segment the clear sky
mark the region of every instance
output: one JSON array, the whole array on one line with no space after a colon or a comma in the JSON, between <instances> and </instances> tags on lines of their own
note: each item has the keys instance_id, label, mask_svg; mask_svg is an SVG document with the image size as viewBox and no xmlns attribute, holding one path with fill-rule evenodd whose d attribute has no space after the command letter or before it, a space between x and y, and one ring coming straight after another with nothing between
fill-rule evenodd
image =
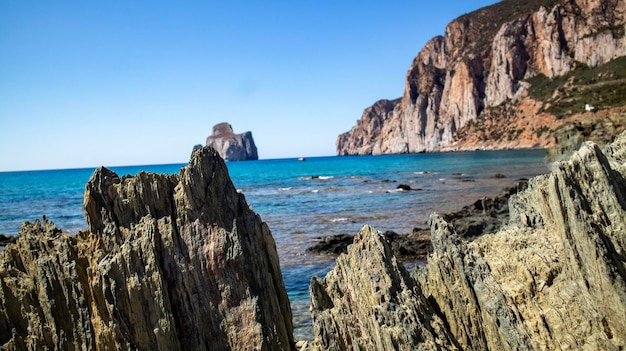
<instances>
[{"instance_id":1,"label":"clear sky","mask_svg":"<svg viewBox=\"0 0 626 351\"><path fill-rule=\"evenodd\" d=\"M251 130L261 159L274 158L334 155L336 136L352 128L364 109L379 99L400 97L403 92L405 75L414 57L431 37L443 34L447 23L463 14L496 2L492 0L451 1L446 0L420 1L287 0L283 1L69 1L0 0L0 171L176 163L187 163L194 144L204 144L215 123L230 122L236 134Z\"/></svg>"}]
</instances>

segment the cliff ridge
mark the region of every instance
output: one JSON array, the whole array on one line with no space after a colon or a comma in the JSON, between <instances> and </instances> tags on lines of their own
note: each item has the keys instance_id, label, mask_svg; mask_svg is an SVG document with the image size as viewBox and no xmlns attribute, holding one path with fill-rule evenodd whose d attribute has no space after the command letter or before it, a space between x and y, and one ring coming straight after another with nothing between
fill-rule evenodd
<instances>
[{"instance_id":1,"label":"cliff ridge","mask_svg":"<svg viewBox=\"0 0 626 351\"><path fill-rule=\"evenodd\" d=\"M585 112L585 104L594 104L597 110L625 106L624 98L613 99L602 94L591 94L575 99L561 99L570 109L564 115L545 108L550 96L540 99L529 95L528 90L539 82L532 82L533 77L544 77L548 80L563 76L579 67L598 67L626 54L626 6L623 1L605 0L575 0L569 1L539 0L520 3L512 0L505 0L457 18L446 27L444 35L435 37L424 45L407 72L403 97L391 108L379 108L380 102L365 110L361 119L352 129L337 138L337 155L406 153L459 150L546 147L554 143L548 132L567 122L568 117ZM618 77L611 86L624 86ZM598 80L607 79L599 75Z\"/></svg>"}]
</instances>

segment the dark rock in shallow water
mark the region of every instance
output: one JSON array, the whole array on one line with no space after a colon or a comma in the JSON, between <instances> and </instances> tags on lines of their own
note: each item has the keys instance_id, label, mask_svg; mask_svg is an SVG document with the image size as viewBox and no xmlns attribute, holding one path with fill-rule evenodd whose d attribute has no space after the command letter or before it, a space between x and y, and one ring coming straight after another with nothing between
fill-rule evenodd
<instances>
[{"instance_id":1,"label":"dark rock in shallow water","mask_svg":"<svg viewBox=\"0 0 626 351\"><path fill-rule=\"evenodd\" d=\"M25 223L16 244L7 246L0 256L0 346L4 349L43 349L240 350L291 350L294 346L291 309L281 274L275 243L267 226L249 207L242 194L237 193L228 175L226 166L215 150L207 147L193 153L190 164L173 176L145 173L122 177L105 168L99 168L86 185L84 207L89 230L74 236L64 234L49 221Z\"/></svg>"},{"instance_id":2,"label":"dark rock in shallow water","mask_svg":"<svg viewBox=\"0 0 626 351\"><path fill-rule=\"evenodd\" d=\"M405 184L401 184L397 186L396 189L399 189L405 191L409 191L413 189L408 185Z\"/></svg>"},{"instance_id":3,"label":"dark rock in shallow water","mask_svg":"<svg viewBox=\"0 0 626 351\"><path fill-rule=\"evenodd\" d=\"M504 188L495 198L485 197L457 211L447 213L442 215L444 219L454 225L458 234L467 239L472 239L484 234L497 232L509 219L508 201L511 196L527 187L528 179L521 179L517 184ZM397 258L404 261L413 260L425 261L432 248L430 241L430 229L414 228L412 232L407 234L399 234L392 231L385 231L384 235ZM347 252L347 248L353 241L354 235L341 234L322 237L312 246L306 250L315 253L336 255Z\"/></svg>"},{"instance_id":4,"label":"dark rock in shallow water","mask_svg":"<svg viewBox=\"0 0 626 351\"><path fill-rule=\"evenodd\" d=\"M526 188L528 184L528 180L521 180L516 184L504 189L496 196L492 198L485 197L477 201L471 205L465 206L460 210L443 214L442 217L448 222L452 224L459 235L469 239L474 238L487 233L494 233L500 229L509 219L509 198L513 195Z\"/></svg>"},{"instance_id":5,"label":"dark rock in shallow water","mask_svg":"<svg viewBox=\"0 0 626 351\"><path fill-rule=\"evenodd\" d=\"M412 233L400 235L392 231L387 231L383 234L388 242L395 256L401 260L424 260L427 254L431 251L430 238L430 229L425 229L415 228ZM347 234L340 234L322 237L312 246L307 249L307 251L320 254L325 254L338 255L343 253L347 253L348 246L352 244L355 236Z\"/></svg>"},{"instance_id":6,"label":"dark rock in shallow water","mask_svg":"<svg viewBox=\"0 0 626 351\"><path fill-rule=\"evenodd\" d=\"M12 235L8 235L0 234L0 246L5 246L11 243L15 243L17 239L17 236Z\"/></svg>"},{"instance_id":7,"label":"dark rock in shallow water","mask_svg":"<svg viewBox=\"0 0 626 351\"><path fill-rule=\"evenodd\" d=\"M337 235L331 235L322 237L312 246L306 249L307 251L320 254L334 254L336 255L347 252L347 248L353 241L355 235L343 234Z\"/></svg>"}]
</instances>

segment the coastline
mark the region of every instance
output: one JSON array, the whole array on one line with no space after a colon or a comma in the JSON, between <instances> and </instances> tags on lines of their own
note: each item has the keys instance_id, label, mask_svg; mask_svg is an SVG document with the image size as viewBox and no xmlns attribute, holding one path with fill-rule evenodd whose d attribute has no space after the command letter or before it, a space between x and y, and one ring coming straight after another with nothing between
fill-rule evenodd
<instances>
[{"instance_id":1,"label":"coastline","mask_svg":"<svg viewBox=\"0 0 626 351\"><path fill-rule=\"evenodd\" d=\"M294 312L294 336L312 339L311 317L309 311L309 280L312 275L323 275L334 267L335 257L311 254L305 251L318 233L357 233L362 223L374 223L380 228L400 234L409 232L416 227L425 228L425 222L434 205L439 213L443 207L448 211L459 210L458 204L471 204L486 194L497 194L501 187L492 184L510 184L519 172L526 172L530 169L547 172L542 160L545 152L488 152L434 153L430 154L308 158L306 163L291 159L251 161L244 163L226 163L238 191L244 194L248 202L269 226L278 246L281 267ZM145 169L155 173L176 174L184 165L175 164L163 166L137 166L117 169L122 175ZM62 190L76 193L76 205L80 209L83 197L84 183L74 190ZM68 174L91 174L91 169L67 172L55 171L67 179ZM288 173L277 178L271 172L275 169L281 169ZM430 229L425 229L423 244L429 245ZM72 215L84 223L83 214L81 210ZM506 172L509 178L494 178L497 172ZM44 172L30 175L49 179ZM404 184L413 190L397 189ZM52 191L56 188L46 187L41 191ZM263 174L273 178L264 179L257 174ZM65 231L67 226L62 223L59 227ZM405 264L424 264L419 262L405 262ZM318 221L314 227L306 223ZM52 204L66 202L54 200ZM54 216L47 216L57 223ZM85 229L82 223L78 230Z\"/></svg>"}]
</instances>

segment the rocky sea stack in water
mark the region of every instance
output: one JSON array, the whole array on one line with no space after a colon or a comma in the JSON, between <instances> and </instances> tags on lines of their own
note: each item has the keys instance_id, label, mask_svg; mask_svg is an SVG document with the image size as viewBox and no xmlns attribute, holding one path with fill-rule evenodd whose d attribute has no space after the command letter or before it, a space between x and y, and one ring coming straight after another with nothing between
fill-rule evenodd
<instances>
[{"instance_id":1,"label":"rocky sea stack in water","mask_svg":"<svg viewBox=\"0 0 626 351\"><path fill-rule=\"evenodd\" d=\"M419 267L410 275L395 259L384 236L370 227L363 228L346 255L339 257L335 268L323 279L313 279L311 286L312 309L317 343L321 349L402 350L462 349L467 350L623 350L626 345L626 136L624 133L603 151L594 143L585 143L568 162L557 163L550 174L532 179L525 190L513 195L509 201L510 221L497 232L469 240L460 237L453 226L434 213L430 219L433 250L426 267Z\"/></svg>"},{"instance_id":2,"label":"rocky sea stack in water","mask_svg":"<svg viewBox=\"0 0 626 351\"><path fill-rule=\"evenodd\" d=\"M219 123L213 127L213 133L206 139L206 146L210 146L216 150L224 160L229 161L259 160L256 146L252 137L252 133L250 131L240 134L235 134L230 123Z\"/></svg>"},{"instance_id":3,"label":"rocky sea stack in water","mask_svg":"<svg viewBox=\"0 0 626 351\"><path fill-rule=\"evenodd\" d=\"M17 243L8 245L0 256L0 347L11 350L32 349L134 350L288 350L293 348L292 315L281 273L275 243L267 226L249 207L242 194L237 193L229 177L225 164L212 148L194 151L189 165L181 169L180 174L171 176L146 173L122 177L105 168L100 168L92 176L85 189L84 208L89 229L74 236L63 233L47 220L23 224Z\"/></svg>"}]
</instances>

